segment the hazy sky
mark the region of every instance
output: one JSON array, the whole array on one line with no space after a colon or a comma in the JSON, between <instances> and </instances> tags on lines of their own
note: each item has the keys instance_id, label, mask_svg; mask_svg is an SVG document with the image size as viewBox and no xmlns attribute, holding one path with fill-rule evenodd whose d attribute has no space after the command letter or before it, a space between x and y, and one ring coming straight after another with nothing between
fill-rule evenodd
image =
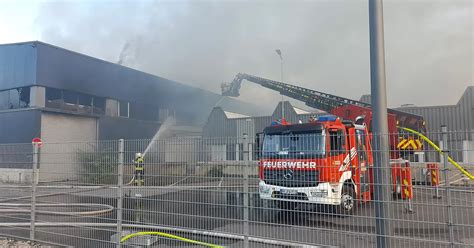
<instances>
[{"instance_id":1,"label":"hazy sky","mask_svg":"<svg viewBox=\"0 0 474 248\"><path fill-rule=\"evenodd\" d=\"M214 1L206 0L184 1L0 1L0 43L7 43L31 40L39 40L113 62L118 62L123 47L128 43L128 47L122 56L124 65L215 92L220 92L220 83L232 80L236 73L242 72L280 80L280 60L275 52L276 48L282 49L284 60L284 81L321 91L355 99L370 92L369 65L368 9L367 0L259 1ZM455 104L467 86L474 84L473 0L384 0L386 61L389 106L395 107L405 103L424 105ZM273 108L280 97L271 91L244 81L240 99Z\"/></svg>"}]
</instances>

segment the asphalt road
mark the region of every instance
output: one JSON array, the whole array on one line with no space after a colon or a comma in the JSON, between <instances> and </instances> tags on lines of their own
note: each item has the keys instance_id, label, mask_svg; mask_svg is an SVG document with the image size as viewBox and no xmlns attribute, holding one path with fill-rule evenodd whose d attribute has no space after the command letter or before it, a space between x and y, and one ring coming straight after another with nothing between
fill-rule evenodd
<instances>
[{"instance_id":1,"label":"asphalt road","mask_svg":"<svg viewBox=\"0 0 474 248\"><path fill-rule=\"evenodd\" d=\"M148 225L197 230L228 234L242 235L244 231L243 191L241 178L167 178L168 187L125 188L124 215L124 223L138 223ZM248 234L253 237L272 240L283 240L303 244L344 247L375 247L375 226L374 203L369 203L358 206L354 215L345 217L335 216L328 210L312 206L301 206L295 211L283 211L259 200L256 191L256 179L251 179L249 183L250 187L249 225ZM388 219L392 225L394 247L449 247L448 211L446 191L440 190L441 199L433 198L435 190L430 186L415 186L412 212L407 211L407 201L391 200ZM114 234L114 228L104 227L37 227L37 239L63 245L71 245L79 247L114 247L109 238ZM454 187L450 192L454 239L455 247L474 247L474 188L469 185ZM39 198L38 202L49 203L95 203L116 205L117 188L93 190ZM104 215L87 217L81 216L58 216L38 214L38 222L115 223L116 211ZM242 241L199 234L172 232L180 236L229 247L242 247ZM30 214L1 214L0 216L0 223L15 222L29 223ZM29 226L0 228L0 234L29 237ZM154 247L199 247L184 242L160 238ZM2 188L0 195L0 200L14 196L29 195L29 189ZM38 194L78 191L80 189L61 189L39 188ZM250 242L251 247L275 247L255 242ZM49 208L50 211L70 211L73 209L57 208ZM139 193L142 197L136 198Z\"/></svg>"}]
</instances>

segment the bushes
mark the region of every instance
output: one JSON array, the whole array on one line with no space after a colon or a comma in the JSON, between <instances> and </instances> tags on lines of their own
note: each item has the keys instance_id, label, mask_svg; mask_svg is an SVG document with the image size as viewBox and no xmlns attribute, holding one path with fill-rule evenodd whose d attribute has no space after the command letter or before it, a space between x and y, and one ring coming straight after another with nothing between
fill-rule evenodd
<instances>
[{"instance_id":1,"label":"bushes","mask_svg":"<svg viewBox=\"0 0 474 248\"><path fill-rule=\"evenodd\" d=\"M80 166L80 174L79 179L81 183L90 184L117 184L117 176L118 154L117 152L109 151L90 152L86 151L79 151L77 155Z\"/></svg>"}]
</instances>

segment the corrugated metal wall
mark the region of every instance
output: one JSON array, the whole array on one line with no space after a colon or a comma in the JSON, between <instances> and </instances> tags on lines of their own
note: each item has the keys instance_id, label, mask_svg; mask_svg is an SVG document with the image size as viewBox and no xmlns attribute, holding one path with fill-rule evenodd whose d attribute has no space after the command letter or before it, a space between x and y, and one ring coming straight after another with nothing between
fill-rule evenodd
<instances>
[{"instance_id":1,"label":"corrugated metal wall","mask_svg":"<svg viewBox=\"0 0 474 248\"><path fill-rule=\"evenodd\" d=\"M238 118L227 118L224 112L221 108L214 108L209 117L207 122L204 127L203 132L203 137L240 137L245 133L252 137L258 133L263 131L264 128L271 125L272 121L279 119L281 119L281 101L275 109L271 116L246 117ZM285 119L291 123L298 123L298 121L307 122L311 117L320 115L319 113L297 114L290 102L285 102Z\"/></svg>"},{"instance_id":2,"label":"corrugated metal wall","mask_svg":"<svg viewBox=\"0 0 474 248\"><path fill-rule=\"evenodd\" d=\"M464 160L463 155L463 142L467 140L474 141L474 86L469 86L464 93L456 105L440 106L414 107L406 107L396 108L399 110L423 116L427 124L427 133L429 134L429 138L439 145L442 135L440 134L442 125L446 125L449 131L448 140L448 149L450 150L450 154L455 160L460 161ZM430 161L439 161L439 155L434 152L428 152L425 157Z\"/></svg>"},{"instance_id":3,"label":"corrugated metal wall","mask_svg":"<svg viewBox=\"0 0 474 248\"><path fill-rule=\"evenodd\" d=\"M401 107L396 109L407 112L420 115L424 117L427 124L428 132L439 132L442 125L446 125L449 131L459 131L474 130L474 86L469 86L459 101L456 105L442 106L413 107ZM472 140L472 137L468 138Z\"/></svg>"},{"instance_id":4,"label":"corrugated metal wall","mask_svg":"<svg viewBox=\"0 0 474 248\"><path fill-rule=\"evenodd\" d=\"M30 86L36 84L36 67L37 55L34 43L19 43L17 44L8 44L0 46L0 90L8 89L26 86Z\"/></svg>"}]
</instances>

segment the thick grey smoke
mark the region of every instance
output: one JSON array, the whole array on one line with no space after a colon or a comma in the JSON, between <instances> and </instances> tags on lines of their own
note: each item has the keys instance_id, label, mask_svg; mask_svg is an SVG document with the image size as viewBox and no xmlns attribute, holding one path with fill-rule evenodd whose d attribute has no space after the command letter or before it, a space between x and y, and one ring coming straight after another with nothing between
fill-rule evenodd
<instances>
[{"instance_id":1,"label":"thick grey smoke","mask_svg":"<svg viewBox=\"0 0 474 248\"><path fill-rule=\"evenodd\" d=\"M232 80L236 73L243 72L280 80L280 60L274 49L281 49L284 59L284 80L306 87L355 99L370 92L368 18L367 1L350 0L328 1L210 1L106 2L84 2L61 4L55 2L44 4L37 19L43 41L114 62L121 61L124 65L216 92L220 91L220 83ZM467 85L473 85L473 8L471 0L415 0L411 1L385 0L385 13L386 57L389 105L396 106L405 103L424 105L455 104ZM244 82L240 99L273 109L280 97L272 91Z\"/></svg>"}]
</instances>

